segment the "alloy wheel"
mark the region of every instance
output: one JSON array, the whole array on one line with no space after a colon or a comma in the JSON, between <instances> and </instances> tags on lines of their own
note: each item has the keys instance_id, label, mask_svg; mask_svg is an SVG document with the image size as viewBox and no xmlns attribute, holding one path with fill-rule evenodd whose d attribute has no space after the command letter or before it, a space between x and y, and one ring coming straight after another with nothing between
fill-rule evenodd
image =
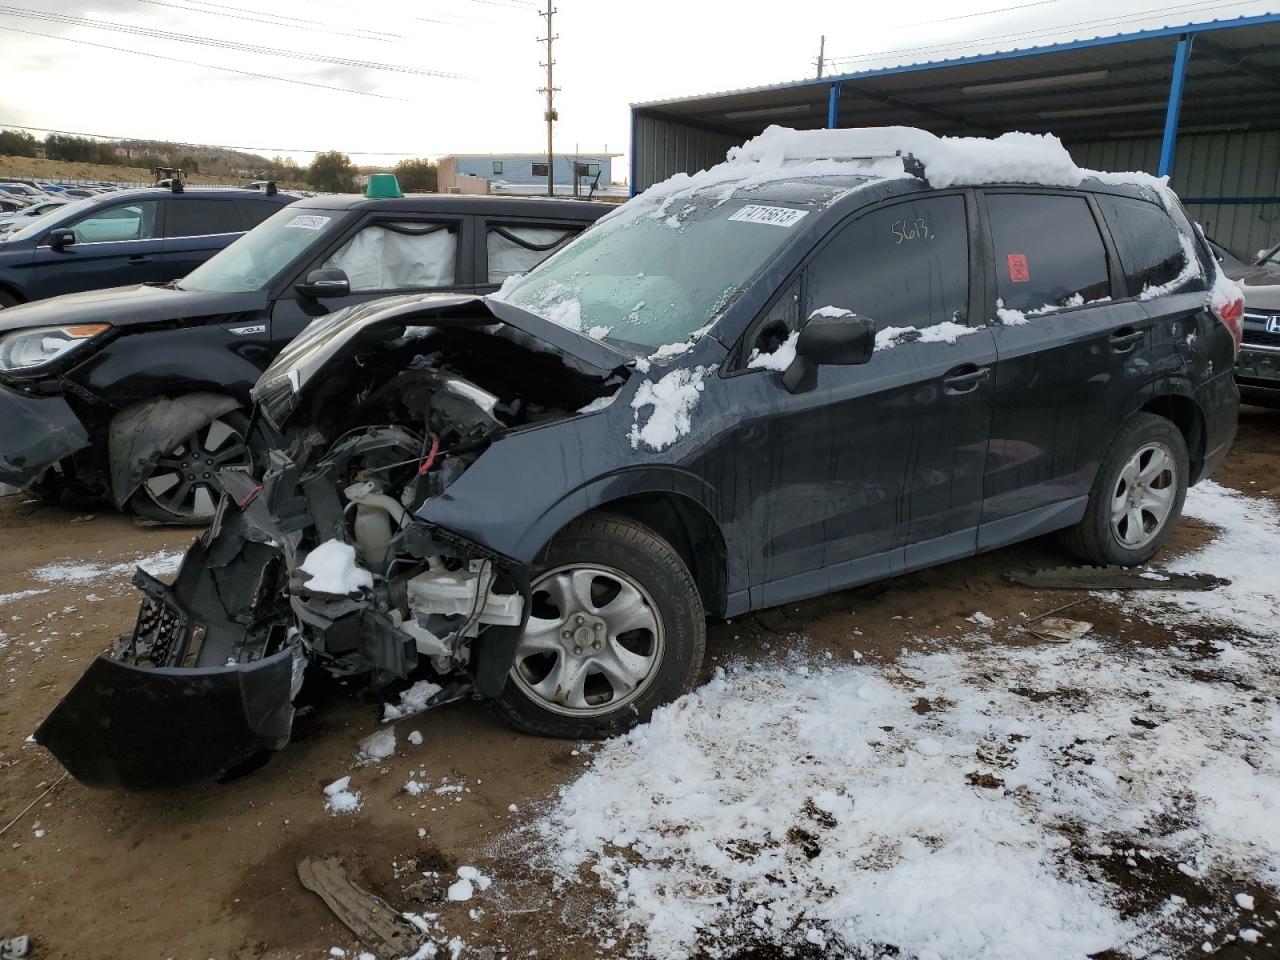
<instances>
[{"instance_id":1,"label":"alloy wheel","mask_svg":"<svg viewBox=\"0 0 1280 960\"><path fill-rule=\"evenodd\" d=\"M532 609L528 624L518 645L511 676L522 692L546 709L563 715L581 717L615 711L638 698L654 679L662 660L665 637L660 614L648 592L628 574L606 566L566 566L547 571L532 586Z\"/></svg>"},{"instance_id":2,"label":"alloy wheel","mask_svg":"<svg viewBox=\"0 0 1280 960\"><path fill-rule=\"evenodd\" d=\"M176 517L197 520L213 517L220 494L216 473L222 467L251 467L251 457L246 439L236 427L222 419L216 419L189 436L181 443L160 457L152 473L143 483L143 488L156 506Z\"/></svg>"},{"instance_id":3,"label":"alloy wheel","mask_svg":"<svg viewBox=\"0 0 1280 960\"><path fill-rule=\"evenodd\" d=\"M1171 450L1161 442L1149 442L1140 447L1125 464L1118 477L1111 501L1111 530L1118 543L1128 549L1139 549L1149 544L1160 534L1172 512L1178 489L1177 462Z\"/></svg>"}]
</instances>

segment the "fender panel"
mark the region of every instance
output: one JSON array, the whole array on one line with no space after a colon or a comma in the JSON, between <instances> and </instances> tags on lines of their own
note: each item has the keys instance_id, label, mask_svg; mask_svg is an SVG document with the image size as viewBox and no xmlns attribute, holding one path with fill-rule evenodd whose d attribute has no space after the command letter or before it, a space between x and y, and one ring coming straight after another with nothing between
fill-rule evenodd
<instances>
[{"instance_id":1,"label":"fender panel","mask_svg":"<svg viewBox=\"0 0 1280 960\"><path fill-rule=\"evenodd\" d=\"M112 499L117 508L122 508L155 465L160 456L175 444L223 414L241 406L235 398L211 393L192 393L173 399L159 397L136 404L119 412L112 420L108 435Z\"/></svg>"}]
</instances>

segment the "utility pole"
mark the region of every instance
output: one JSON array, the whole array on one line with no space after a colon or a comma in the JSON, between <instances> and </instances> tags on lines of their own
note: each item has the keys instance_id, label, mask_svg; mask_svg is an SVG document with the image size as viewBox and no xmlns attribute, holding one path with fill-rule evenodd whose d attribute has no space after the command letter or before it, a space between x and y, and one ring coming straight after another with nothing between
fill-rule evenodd
<instances>
[{"instance_id":1,"label":"utility pole","mask_svg":"<svg viewBox=\"0 0 1280 960\"><path fill-rule=\"evenodd\" d=\"M538 14L546 19L546 37L537 41L546 44L546 62L540 65L546 68L546 86L537 91L546 94L545 120L547 127L547 188L548 196L554 196L553 123L559 118L554 106L554 95L560 88L554 86L553 75L554 60L553 55L553 42L559 38L553 31L553 16L557 12L552 5L552 0L547 0L546 11Z\"/></svg>"},{"instance_id":2,"label":"utility pole","mask_svg":"<svg viewBox=\"0 0 1280 960\"><path fill-rule=\"evenodd\" d=\"M821 35L819 53L817 60L817 76L819 79L823 76L823 72L825 59L825 35Z\"/></svg>"}]
</instances>

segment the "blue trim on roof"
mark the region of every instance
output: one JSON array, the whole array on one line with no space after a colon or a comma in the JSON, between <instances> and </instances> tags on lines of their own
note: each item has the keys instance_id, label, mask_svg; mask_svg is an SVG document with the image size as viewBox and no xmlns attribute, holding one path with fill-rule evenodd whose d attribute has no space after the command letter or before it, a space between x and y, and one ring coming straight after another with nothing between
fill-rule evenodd
<instances>
[{"instance_id":1,"label":"blue trim on roof","mask_svg":"<svg viewBox=\"0 0 1280 960\"><path fill-rule=\"evenodd\" d=\"M1113 35L941 60L907 64L756 87L714 92L701 95L631 104L633 109L653 108L735 95L791 89L799 89L846 81L1020 58L1176 36L1188 33L1196 33L1280 23L1280 12L1257 15L1149 29Z\"/></svg>"}]
</instances>

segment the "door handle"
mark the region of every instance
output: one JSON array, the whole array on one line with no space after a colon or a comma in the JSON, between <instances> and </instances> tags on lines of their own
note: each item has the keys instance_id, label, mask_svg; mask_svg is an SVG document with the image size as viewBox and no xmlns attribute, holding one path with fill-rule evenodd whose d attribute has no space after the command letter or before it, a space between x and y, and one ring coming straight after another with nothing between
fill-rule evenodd
<instances>
[{"instance_id":1,"label":"door handle","mask_svg":"<svg viewBox=\"0 0 1280 960\"><path fill-rule=\"evenodd\" d=\"M129 257L127 262L131 265L142 265L150 263L152 260L151 256L135 255Z\"/></svg>"},{"instance_id":2,"label":"door handle","mask_svg":"<svg viewBox=\"0 0 1280 960\"><path fill-rule=\"evenodd\" d=\"M943 380L945 394L951 395L962 395L976 390L979 385L990 377L990 367L978 367L973 364L965 364L948 371Z\"/></svg>"},{"instance_id":3,"label":"door handle","mask_svg":"<svg viewBox=\"0 0 1280 960\"><path fill-rule=\"evenodd\" d=\"M1110 340L1114 352L1127 352L1137 345L1145 337L1145 332L1131 327L1124 327L1112 333Z\"/></svg>"}]
</instances>

